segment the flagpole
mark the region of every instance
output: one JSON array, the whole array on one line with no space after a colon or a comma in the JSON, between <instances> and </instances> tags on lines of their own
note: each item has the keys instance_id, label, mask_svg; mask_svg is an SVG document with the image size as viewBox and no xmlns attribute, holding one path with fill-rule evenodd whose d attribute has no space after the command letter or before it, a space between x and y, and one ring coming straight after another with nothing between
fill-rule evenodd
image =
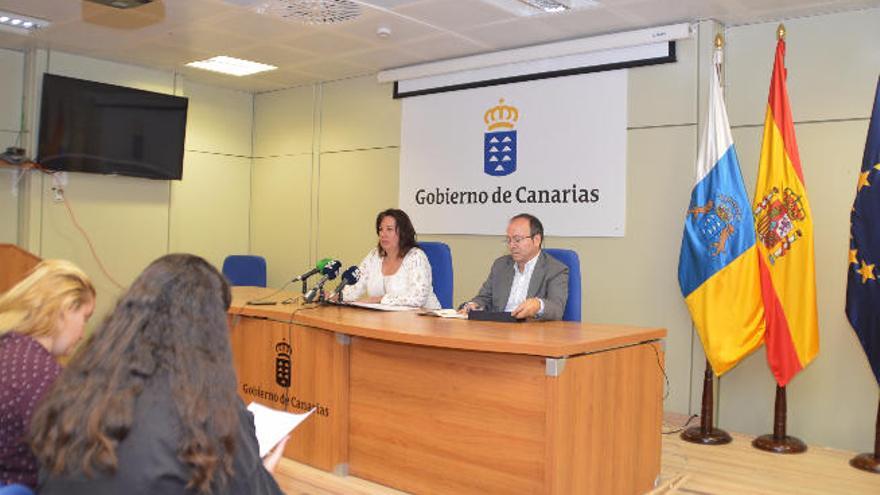
<instances>
[{"instance_id":1,"label":"flagpole","mask_svg":"<svg viewBox=\"0 0 880 495\"><path fill-rule=\"evenodd\" d=\"M680 436L684 441L706 445L723 445L731 442L732 438L726 431L713 427L714 417L713 411L714 407L713 372L710 363L707 358L705 369L703 387L701 416L700 417L700 425L689 428L682 432Z\"/></svg>"},{"instance_id":2,"label":"flagpole","mask_svg":"<svg viewBox=\"0 0 880 495\"><path fill-rule=\"evenodd\" d=\"M753 447L770 452L786 454L806 452L807 448L806 444L799 439L786 434L787 409L786 392L786 386L779 383L787 383L793 375L775 373L777 382L773 433L758 437L752 443ZM770 107L768 107L768 116L773 110L774 92L777 82L783 84L775 79L780 75L776 71L782 62L780 53L784 57L784 46L786 31L784 24L779 24L777 31L777 54L774 63L774 74L771 82ZM782 104L787 107L787 95L784 85L782 85ZM792 132L792 140L790 144L794 145L793 138L793 125L790 121L786 123L792 127L788 130ZM761 152L768 145L766 137ZM759 165L759 185L761 182L761 169ZM792 164L799 168L799 159ZM768 343L768 361L773 362L770 357ZM774 115L775 119L783 116L781 115ZM784 81L784 66L782 80ZM783 109L783 115L788 109ZM767 124L771 125L785 125L783 124ZM812 244L812 238L807 241ZM779 129L781 133L786 129ZM761 166L765 165L762 160ZM781 46L783 51L779 51ZM773 165L772 160L769 165ZM812 258L809 263L813 263Z\"/></svg>"},{"instance_id":3,"label":"flagpole","mask_svg":"<svg viewBox=\"0 0 880 495\"><path fill-rule=\"evenodd\" d=\"M880 403L878 403L878 407L877 418L875 428L875 444L873 454L869 453L865 453L858 455L850 460L850 465L858 469L879 474L880 474Z\"/></svg>"},{"instance_id":4,"label":"flagpole","mask_svg":"<svg viewBox=\"0 0 880 495\"><path fill-rule=\"evenodd\" d=\"M689 428L680 434L680 438L688 442L706 445L722 445L732 442L731 436L725 431L714 427L714 373L708 358L705 364L700 421L700 425ZM722 34L718 33L714 39L715 51L723 50L724 41ZM712 70L720 71L719 57L713 65Z\"/></svg>"},{"instance_id":5,"label":"flagpole","mask_svg":"<svg viewBox=\"0 0 880 495\"><path fill-rule=\"evenodd\" d=\"M798 438L786 435L786 420L787 412L786 387L777 385L774 420L774 430L772 434L763 435L755 439L752 443L753 447L763 450L775 453L789 454L806 452L807 448L806 444Z\"/></svg>"}]
</instances>

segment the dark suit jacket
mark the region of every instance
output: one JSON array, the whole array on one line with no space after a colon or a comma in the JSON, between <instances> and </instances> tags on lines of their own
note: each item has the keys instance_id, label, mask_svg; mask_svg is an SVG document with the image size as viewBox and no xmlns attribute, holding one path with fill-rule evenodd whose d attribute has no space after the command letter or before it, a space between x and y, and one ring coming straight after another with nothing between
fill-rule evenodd
<instances>
[{"instance_id":1,"label":"dark suit jacket","mask_svg":"<svg viewBox=\"0 0 880 495\"><path fill-rule=\"evenodd\" d=\"M536 297L544 300L544 313L540 318L546 320L559 320L563 315L568 296L568 267L543 251L539 255L529 283L527 298ZM503 311L509 298L514 276L515 263L509 254L496 259L491 268L489 276L482 286L478 294L472 301L488 311Z\"/></svg>"}]
</instances>

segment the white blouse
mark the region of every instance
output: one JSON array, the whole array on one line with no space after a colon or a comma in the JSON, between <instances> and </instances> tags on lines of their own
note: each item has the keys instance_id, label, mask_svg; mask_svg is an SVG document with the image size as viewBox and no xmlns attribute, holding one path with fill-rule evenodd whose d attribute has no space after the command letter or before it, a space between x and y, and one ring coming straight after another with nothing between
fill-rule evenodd
<instances>
[{"instance_id":1,"label":"white blouse","mask_svg":"<svg viewBox=\"0 0 880 495\"><path fill-rule=\"evenodd\" d=\"M365 295L369 297L382 296L381 303L389 305L421 307L440 310L441 306L432 288L432 274L431 267L426 255L421 249L414 247L406 255L396 273L386 276L382 272L382 258L379 254L377 248L373 248L359 265L361 275L358 283L343 288L343 297L345 301L355 301Z\"/></svg>"}]
</instances>

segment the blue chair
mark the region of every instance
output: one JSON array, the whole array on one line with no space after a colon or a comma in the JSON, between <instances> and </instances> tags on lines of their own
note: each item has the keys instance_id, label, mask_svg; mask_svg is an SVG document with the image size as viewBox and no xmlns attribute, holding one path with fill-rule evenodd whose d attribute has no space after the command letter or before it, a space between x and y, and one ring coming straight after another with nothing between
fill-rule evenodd
<instances>
[{"instance_id":1,"label":"blue chair","mask_svg":"<svg viewBox=\"0 0 880 495\"><path fill-rule=\"evenodd\" d=\"M34 495L34 493L29 487L18 484L11 484L13 485L0 486L0 495Z\"/></svg>"},{"instance_id":2,"label":"blue chair","mask_svg":"<svg viewBox=\"0 0 880 495\"><path fill-rule=\"evenodd\" d=\"M452 308L453 294L453 271L451 251L447 244L440 242L422 242L418 245L425 253L431 265L432 271L432 283L434 292L443 308Z\"/></svg>"},{"instance_id":3,"label":"blue chair","mask_svg":"<svg viewBox=\"0 0 880 495\"><path fill-rule=\"evenodd\" d=\"M238 286L252 286L267 287L267 265L265 260L262 256L248 255L231 255L226 257L223 264L222 271L223 275L228 279L231 285Z\"/></svg>"},{"instance_id":4,"label":"blue chair","mask_svg":"<svg viewBox=\"0 0 880 495\"><path fill-rule=\"evenodd\" d=\"M563 316L563 321L581 321L581 276L579 259L578 255L575 251L567 249L545 248L544 251L569 267L568 297Z\"/></svg>"}]
</instances>

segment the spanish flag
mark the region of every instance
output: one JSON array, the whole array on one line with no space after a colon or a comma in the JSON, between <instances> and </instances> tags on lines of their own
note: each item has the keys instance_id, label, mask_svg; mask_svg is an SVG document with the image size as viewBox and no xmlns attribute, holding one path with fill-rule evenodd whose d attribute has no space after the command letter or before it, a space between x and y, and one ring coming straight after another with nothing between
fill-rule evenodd
<instances>
[{"instance_id":1,"label":"spanish flag","mask_svg":"<svg viewBox=\"0 0 880 495\"><path fill-rule=\"evenodd\" d=\"M710 81L708 114L699 149L695 182L685 220L679 263L679 283L708 360L716 375L721 375L762 344L764 330L764 319L753 216L742 177L719 82L721 47L715 51L715 64Z\"/></svg>"},{"instance_id":2,"label":"spanish flag","mask_svg":"<svg viewBox=\"0 0 880 495\"><path fill-rule=\"evenodd\" d=\"M813 222L797 146L786 84L786 70L784 66L785 44L783 31L778 40L771 81L753 209L758 246L762 294L765 312L767 357L769 365L779 385L784 386L815 357L819 349L814 256Z\"/></svg>"}]
</instances>

